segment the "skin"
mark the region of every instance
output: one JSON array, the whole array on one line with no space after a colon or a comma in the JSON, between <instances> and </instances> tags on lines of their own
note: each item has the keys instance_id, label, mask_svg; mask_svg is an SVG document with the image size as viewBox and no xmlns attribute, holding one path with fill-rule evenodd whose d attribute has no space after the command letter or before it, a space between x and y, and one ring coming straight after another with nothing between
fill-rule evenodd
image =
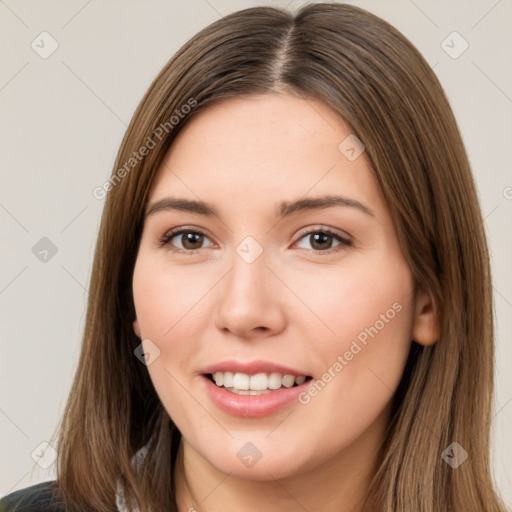
<instances>
[{"instance_id":1,"label":"skin","mask_svg":"<svg viewBox=\"0 0 512 512\"><path fill-rule=\"evenodd\" d=\"M161 352L147 368L161 401L182 434L176 473L179 510L222 511L361 511L389 418L391 400L403 372L412 339L423 345L435 343L435 321L430 296L415 287L410 269L403 257L388 207L364 154L351 162L337 147L352 132L338 115L322 102L279 93L225 100L192 117L167 153L149 195L150 204L170 195L212 203L220 215L212 218L193 213L172 210L155 213L146 218L133 277L133 289L136 313L133 329L142 340L150 340ZM318 380L350 347L354 339L397 302L401 308L307 405L297 402L274 414L261 418L238 418L223 412L208 398L200 374L205 366L227 359L251 360L262 359L290 366ZM338 193L365 204L373 216L347 205L299 212L280 220L273 215L279 202ZM249 235L264 249L261 255L250 265L236 253L236 247ZM202 231L206 236L190 244L182 234L163 247L157 242L176 226ZM256 464L248 468L236 454L249 441L263 454ZM353 243L345 247L333 236L317 245L311 235L327 227Z\"/></svg>"}]
</instances>

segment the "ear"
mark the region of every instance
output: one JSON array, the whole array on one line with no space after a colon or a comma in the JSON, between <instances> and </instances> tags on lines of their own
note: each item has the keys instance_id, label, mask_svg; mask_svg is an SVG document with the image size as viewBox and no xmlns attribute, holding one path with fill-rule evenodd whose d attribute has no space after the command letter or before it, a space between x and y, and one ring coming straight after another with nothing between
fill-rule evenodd
<instances>
[{"instance_id":1,"label":"ear","mask_svg":"<svg viewBox=\"0 0 512 512\"><path fill-rule=\"evenodd\" d=\"M141 336L140 327L137 319L136 318L133 322L133 325L134 331L137 336L137 337L141 338Z\"/></svg>"},{"instance_id":2,"label":"ear","mask_svg":"<svg viewBox=\"0 0 512 512\"><path fill-rule=\"evenodd\" d=\"M412 339L421 345L428 346L433 344L439 340L439 328L437 315L432 298L425 290L420 287L418 287L415 293L415 314L412 332Z\"/></svg>"}]
</instances>

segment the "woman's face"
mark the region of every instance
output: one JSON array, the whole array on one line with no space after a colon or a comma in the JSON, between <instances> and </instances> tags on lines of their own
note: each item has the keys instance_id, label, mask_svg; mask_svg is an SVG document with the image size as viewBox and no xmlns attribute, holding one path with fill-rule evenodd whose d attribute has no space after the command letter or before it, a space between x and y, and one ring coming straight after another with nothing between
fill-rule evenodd
<instances>
[{"instance_id":1,"label":"woman's face","mask_svg":"<svg viewBox=\"0 0 512 512\"><path fill-rule=\"evenodd\" d=\"M390 401L399 383L420 314L411 272L401 252L388 207L360 145L336 113L319 101L283 95L265 95L225 100L201 112L184 127L164 159L152 190L133 277L136 318L134 325L149 358L147 367L158 396L196 458L225 473L261 480L287 477L341 461L352 467L373 461L389 417ZM208 375L217 373L217 382L228 387L215 385ZM338 199L327 206L327 197Z\"/></svg>"}]
</instances>

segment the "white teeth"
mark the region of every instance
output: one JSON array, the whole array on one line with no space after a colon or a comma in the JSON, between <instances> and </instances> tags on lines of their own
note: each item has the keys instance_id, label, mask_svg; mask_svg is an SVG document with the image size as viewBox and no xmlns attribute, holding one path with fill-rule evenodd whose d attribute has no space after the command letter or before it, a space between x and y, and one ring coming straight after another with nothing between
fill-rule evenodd
<instances>
[{"instance_id":1,"label":"white teeth","mask_svg":"<svg viewBox=\"0 0 512 512\"><path fill-rule=\"evenodd\" d=\"M233 387L236 389L243 390L247 390L249 389L250 379L249 375L241 373L236 373L234 374L233 383Z\"/></svg>"},{"instance_id":2,"label":"white teeth","mask_svg":"<svg viewBox=\"0 0 512 512\"><path fill-rule=\"evenodd\" d=\"M227 388L227 391L229 391L236 394L245 395L258 395L271 393L272 391L268 389L262 390L238 390L234 388Z\"/></svg>"},{"instance_id":3,"label":"white teeth","mask_svg":"<svg viewBox=\"0 0 512 512\"><path fill-rule=\"evenodd\" d=\"M217 386L226 388L229 391L240 394L248 394L253 395L260 394L264 394L272 390L276 390L282 387L289 388L295 384L299 385L305 382L306 376L283 375L279 373L275 372L269 374L263 373L259 373L254 375L250 375L238 372L237 373L227 372L217 372L212 376Z\"/></svg>"},{"instance_id":4,"label":"white teeth","mask_svg":"<svg viewBox=\"0 0 512 512\"><path fill-rule=\"evenodd\" d=\"M300 376L295 378L295 383L298 385L302 384L304 381L305 383L306 377L304 376Z\"/></svg>"},{"instance_id":5,"label":"white teeth","mask_svg":"<svg viewBox=\"0 0 512 512\"><path fill-rule=\"evenodd\" d=\"M285 387L289 388L293 386L295 382L295 376L291 375L285 375L282 379L282 383Z\"/></svg>"},{"instance_id":6,"label":"white teeth","mask_svg":"<svg viewBox=\"0 0 512 512\"><path fill-rule=\"evenodd\" d=\"M232 372L216 372L216 375L220 373L221 374L223 374L223 381L222 385L223 385L226 387L233 387L233 377L234 377Z\"/></svg>"},{"instance_id":7,"label":"white teeth","mask_svg":"<svg viewBox=\"0 0 512 512\"><path fill-rule=\"evenodd\" d=\"M271 373L269 377L268 378L268 388L275 390L280 388L282 384L282 378L281 374L277 373Z\"/></svg>"},{"instance_id":8,"label":"white teeth","mask_svg":"<svg viewBox=\"0 0 512 512\"><path fill-rule=\"evenodd\" d=\"M258 374L257 374L250 377L250 384L249 388L252 390L263 390L267 389L267 378L266 374L262 373Z\"/></svg>"}]
</instances>

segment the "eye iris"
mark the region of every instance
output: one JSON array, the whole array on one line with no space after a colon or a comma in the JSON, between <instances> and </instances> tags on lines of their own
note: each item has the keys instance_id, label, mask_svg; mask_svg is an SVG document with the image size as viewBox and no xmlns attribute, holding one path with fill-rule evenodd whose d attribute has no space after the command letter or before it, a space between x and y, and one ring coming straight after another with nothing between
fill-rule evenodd
<instances>
[{"instance_id":1,"label":"eye iris","mask_svg":"<svg viewBox=\"0 0 512 512\"><path fill-rule=\"evenodd\" d=\"M204 235L203 235L199 233L188 232L181 235L182 237L182 243L184 248L193 250L194 249L200 248L202 244ZM192 248L189 244L189 242L193 245L194 243L198 243L199 240L199 245L198 247L192 246Z\"/></svg>"},{"instance_id":2,"label":"eye iris","mask_svg":"<svg viewBox=\"0 0 512 512\"><path fill-rule=\"evenodd\" d=\"M321 232L313 234L309 236L312 241L311 246L316 250L322 249L329 248L330 244L325 245L325 243L322 246L322 240L324 243L326 240L332 242L332 235L331 235ZM319 241L320 243L319 247L315 247L318 243Z\"/></svg>"}]
</instances>

